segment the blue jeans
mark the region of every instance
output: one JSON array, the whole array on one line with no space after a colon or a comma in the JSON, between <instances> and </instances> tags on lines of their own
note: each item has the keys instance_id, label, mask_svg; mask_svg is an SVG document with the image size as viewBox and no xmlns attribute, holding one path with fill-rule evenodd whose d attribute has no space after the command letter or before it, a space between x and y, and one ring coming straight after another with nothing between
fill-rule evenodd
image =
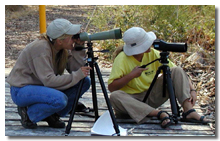
<instances>
[{"instance_id":1,"label":"blue jeans","mask_svg":"<svg viewBox=\"0 0 220 141\"><path fill-rule=\"evenodd\" d=\"M28 107L28 109L27 113L29 117L30 120L34 123L35 123L42 120L55 113L56 113L61 116L65 116L71 111L73 104L75 101L76 95L81 81L75 85L67 90L61 91L51 88L43 86L35 85L27 85L23 87L17 87L11 86L11 95L13 102L17 105L21 107ZM85 78L81 93L81 97L89 88L91 83L89 77L85 77Z\"/></svg>"}]
</instances>

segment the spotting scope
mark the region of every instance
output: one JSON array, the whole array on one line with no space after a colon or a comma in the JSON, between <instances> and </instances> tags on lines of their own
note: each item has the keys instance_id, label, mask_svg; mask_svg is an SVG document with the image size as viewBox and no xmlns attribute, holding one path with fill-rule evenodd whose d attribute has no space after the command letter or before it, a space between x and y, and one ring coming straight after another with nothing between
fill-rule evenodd
<instances>
[{"instance_id":1,"label":"spotting scope","mask_svg":"<svg viewBox=\"0 0 220 141\"><path fill-rule=\"evenodd\" d=\"M187 50L187 44L185 43L168 43L162 40L158 39L156 39L153 44L154 48L158 50L164 51L179 52L186 52Z\"/></svg>"},{"instance_id":2,"label":"spotting scope","mask_svg":"<svg viewBox=\"0 0 220 141\"><path fill-rule=\"evenodd\" d=\"M100 40L115 39L120 39L122 38L121 29L119 28L115 28L117 29L114 29L107 31L100 32L92 34L86 33L88 32L83 32L79 34L73 36L73 38L80 38L81 41L85 41Z\"/></svg>"}]
</instances>

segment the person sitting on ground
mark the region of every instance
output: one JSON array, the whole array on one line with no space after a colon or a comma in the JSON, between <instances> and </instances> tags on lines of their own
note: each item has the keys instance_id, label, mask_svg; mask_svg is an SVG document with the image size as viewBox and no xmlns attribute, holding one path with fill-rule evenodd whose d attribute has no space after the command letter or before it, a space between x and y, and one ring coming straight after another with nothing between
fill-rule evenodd
<instances>
[{"instance_id":1,"label":"person sitting on ground","mask_svg":"<svg viewBox=\"0 0 220 141\"><path fill-rule=\"evenodd\" d=\"M123 36L123 40L126 44L122 48L118 48L116 57L114 60L111 73L108 82L108 88L111 93L110 97L110 101L114 109L117 118L121 118L128 115L138 123L142 123L146 121L148 116L154 116L158 117L161 121L161 127L165 128L172 124L172 120L168 112L164 111L160 111L156 109L168 100L169 96L168 91L165 97L163 97L163 79L162 75L158 77L156 81L146 102L147 103L142 102L159 66L161 66L160 62L155 62L151 64L146 68L140 68L140 66L144 65L156 59L160 58L160 52L152 48L150 48L157 36L152 32L146 32L143 28L137 27L132 27L125 32ZM171 77L173 84L175 96L183 108L184 112L183 115L183 121L199 122L204 123L208 121L204 117L199 115L193 108L197 99L196 91L192 83L182 68L176 66L173 62L169 61L168 65L171 69Z\"/></svg>"},{"instance_id":2,"label":"person sitting on ground","mask_svg":"<svg viewBox=\"0 0 220 141\"><path fill-rule=\"evenodd\" d=\"M69 21L65 19L57 19L52 21L47 28L47 32L31 43L26 46L19 56L16 63L6 81L11 85L10 91L13 102L18 106L18 112L21 117L21 123L24 128L36 128L37 124L36 123L42 120L47 121L50 127L59 128L65 128L65 123L59 118L67 115L71 110L75 100L80 81L85 77L81 93L82 96L89 88L91 83L88 74L91 68L83 65L85 65L84 57L86 56L85 50L77 51L73 47L83 45L85 43L75 36L81 32L81 25L73 24ZM70 73L68 74L64 73L65 68Z\"/></svg>"}]
</instances>

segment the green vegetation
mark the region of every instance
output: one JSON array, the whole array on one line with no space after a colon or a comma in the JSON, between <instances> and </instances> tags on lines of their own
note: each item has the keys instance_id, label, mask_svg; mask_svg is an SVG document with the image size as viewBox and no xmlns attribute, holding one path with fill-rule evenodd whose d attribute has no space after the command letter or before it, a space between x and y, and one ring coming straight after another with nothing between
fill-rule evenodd
<instances>
[{"instance_id":1,"label":"green vegetation","mask_svg":"<svg viewBox=\"0 0 220 141\"><path fill-rule=\"evenodd\" d=\"M190 46L189 51L197 50L197 47L201 47L206 50L211 51L215 51L215 6L213 5L206 6L202 5L180 5L164 5L162 6L158 5L154 6L146 5L123 5L118 6L97 6L93 17L88 17L88 19L92 19L90 25L90 31L87 32L99 32L109 30L117 27L121 28L123 32L130 28L134 26L142 27L147 31L154 31L158 38L168 42L187 42ZM122 40L107 40L105 41L98 41L97 47L101 49L109 49L112 53L116 47L124 45ZM90 12L89 15L93 15Z\"/></svg>"}]
</instances>

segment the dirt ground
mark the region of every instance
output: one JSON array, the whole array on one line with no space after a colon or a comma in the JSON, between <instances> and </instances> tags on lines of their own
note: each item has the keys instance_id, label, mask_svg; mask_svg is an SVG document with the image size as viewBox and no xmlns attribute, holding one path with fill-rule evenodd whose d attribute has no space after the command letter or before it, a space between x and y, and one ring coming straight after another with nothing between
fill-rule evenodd
<instances>
[{"instance_id":1,"label":"dirt ground","mask_svg":"<svg viewBox=\"0 0 220 141\"><path fill-rule=\"evenodd\" d=\"M21 9L25 12L21 14L20 15L15 12L10 12L12 11L6 10L5 20L6 18L5 29L5 68L8 68L13 67L19 55L22 50L26 45L34 40L39 34L39 19L38 6L30 6L23 9ZM67 19L73 23L78 24L82 24L83 27L85 27L88 21L86 17L87 17L87 13L89 10L93 10L93 6L82 6L72 5L63 5L61 6L46 6L46 18L47 24L57 18L62 18ZM13 15L15 16L10 16Z\"/></svg>"}]
</instances>

